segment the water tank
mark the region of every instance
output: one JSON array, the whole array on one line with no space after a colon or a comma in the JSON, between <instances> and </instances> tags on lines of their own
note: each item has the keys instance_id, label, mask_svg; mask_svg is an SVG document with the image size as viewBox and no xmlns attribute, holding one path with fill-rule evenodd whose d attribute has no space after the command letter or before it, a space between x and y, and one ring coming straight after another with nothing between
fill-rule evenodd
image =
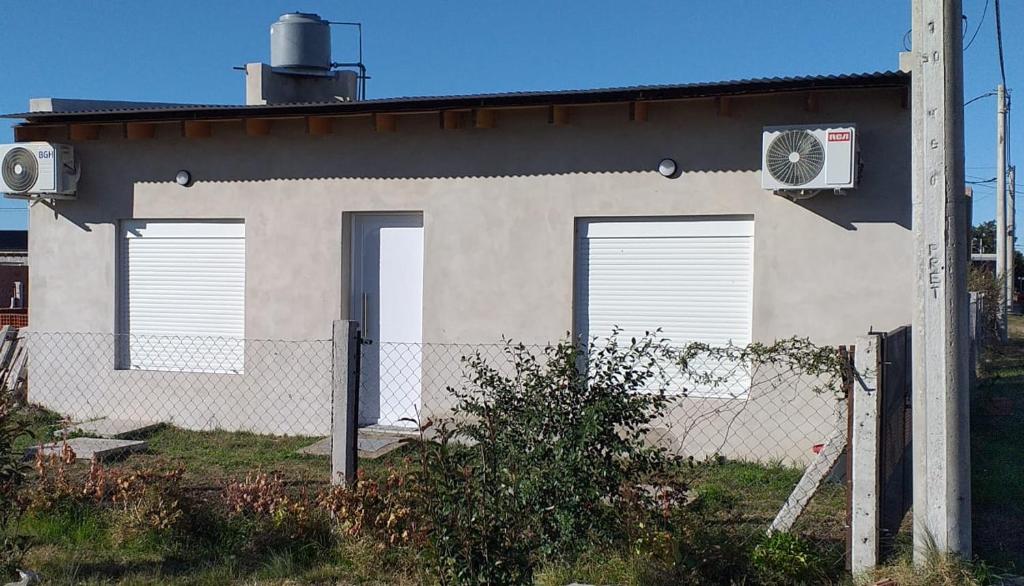
<instances>
[{"instance_id":1,"label":"water tank","mask_svg":"<svg viewBox=\"0 0 1024 586\"><path fill-rule=\"evenodd\" d=\"M281 16L271 27L271 67L323 72L331 70L331 43L330 24L318 15L306 13L289 13Z\"/></svg>"}]
</instances>

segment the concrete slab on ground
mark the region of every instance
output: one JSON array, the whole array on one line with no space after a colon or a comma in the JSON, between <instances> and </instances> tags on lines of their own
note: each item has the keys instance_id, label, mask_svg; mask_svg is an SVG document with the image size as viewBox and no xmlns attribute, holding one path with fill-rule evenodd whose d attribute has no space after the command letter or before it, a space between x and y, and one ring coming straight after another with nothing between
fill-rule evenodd
<instances>
[{"instance_id":1,"label":"concrete slab on ground","mask_svg":"<svg viewBox=\"0 0 1024 586\"><path fill-rule=\"evenodd\" d=\"M95 459L102 460L146 450L148 444L144 441L95 438L75 438L67 441L67 445L74 451L77 460L90 460ZM54 442L41 446L43 453L47 455L61 453L65 442ZM26 451L26 459L34 458L40 446L33 446Z\"/></svg>"},{"instance_id":2,"label":"concrete slab on ground","mask_svg":"<svg viewBox=\"0 0 1024 586\"><path fill-rule=\"evenodd\" d=\"M129 420L108 419L104 418L72 424L69 428L56 431L54 436L63 437L63 433L80 433L95 437L114 439L121 439L140 435L153 430L161 424L160 422Z\"/></svg>"},{"instance_id":3,"label":"concrete slab on ground","mask_svg":"<svg viewBox=\"0 0 1024 586\"><path fill-rule=\"evenodd\" d=\"M398 448L401 444L402 439L410 436L391 433L384 434L360 432L357 437L359 457L370 459L378 458ZM321 456L331 456L331 438L327 437L320 440L315 443L297 450L299 454Z\"/></svg>"}]
</instances>

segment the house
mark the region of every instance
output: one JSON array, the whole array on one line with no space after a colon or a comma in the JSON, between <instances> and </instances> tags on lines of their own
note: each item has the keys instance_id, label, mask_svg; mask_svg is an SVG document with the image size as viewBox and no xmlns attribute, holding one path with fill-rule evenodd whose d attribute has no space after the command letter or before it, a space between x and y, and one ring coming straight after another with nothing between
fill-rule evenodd
<instances>
[{"instance_id":1,"label":"house","mask_svg":"<svg viewBox=\"0 0 1024 586\"><path fill-rule=\"evenodd\" d=\"M29 274L28 251L28 233L24 230L0 230L0 326L26 327L28 323L28 282Z\"/></svg>"},{"instance_id":2,"label":"house","mask_svg":"<svg viewBox=\"0 0 1024 586\"><path fill-rule=\"evenodd\" d=\"M301 360L329 360L333 319L358 319L372 343L363 356L362 420L368 424L401 425L402 419L444 411L459 368L434 369L430 363L470 345L495 343L504 336L533 345L575 335L602 336L618 325L629 335L659 326L672 340L738 344L804 335L821 344L853 344L857 335L910 323L912 310L909 74L900 71L587 90L214 106L43 100L17 117L16 140L71 143L81 171L76 197L31 207L29 245L33 261L31 321L36 332L81 332L105 337L68 340L32 386L33 399L77 417L125 413L195 426L323 436L330 426L330 375L321 368L299 389L285 389L268 373L294 369L297 353L273 350L254 356L257 341L309 341ZM862 170L856 189L793 200L761 188L762 130L765 126L856 124ZM737 396L754 401L739 393L687 397L677 407L687 433L712 433L716 425L741 430L713 450L765 457L810 455L806 429L821 441L834 424L834 398L814 404L786 392L762 399L778 406L697 422ZM400 385L382 364L404 351ZM272 70L250 68L249 83L271 83ZM169 348L161 336L184 336L193 341ZM250 89L264 103L269 92Z\"/></svg>"}]
</instances>

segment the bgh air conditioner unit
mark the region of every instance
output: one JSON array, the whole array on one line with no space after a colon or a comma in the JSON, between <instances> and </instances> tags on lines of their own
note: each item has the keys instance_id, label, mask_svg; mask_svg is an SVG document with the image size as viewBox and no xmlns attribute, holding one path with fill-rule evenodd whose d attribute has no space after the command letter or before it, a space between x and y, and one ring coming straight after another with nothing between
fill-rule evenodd
<instances>
[{"instance_id":1,"label":"bgh air conditioner unit","mask_svg":"<svg viewBox=\"0 0 1024 586\"><path fill-rule=\"evenodd\" d=\"M41 142L27 142L14 144L0 145L0 190L7 198L28 199L74 199L80 173L80 169L71 146Z\"/></svg>"},{"instance_id":2,"label":"bgh air conditioner unit","mask_svg":"<svg viewBox=\"0 0 1024 586\"><path fill-rule=\"evenodd\" d=\"M814 125L776 127L764 127L762 135L762 187L792 198L810 197L822 190L842 191L856 187L858 161L856 141L856 127L851 124L830 126Z\"/></svg>"}]
</instances>

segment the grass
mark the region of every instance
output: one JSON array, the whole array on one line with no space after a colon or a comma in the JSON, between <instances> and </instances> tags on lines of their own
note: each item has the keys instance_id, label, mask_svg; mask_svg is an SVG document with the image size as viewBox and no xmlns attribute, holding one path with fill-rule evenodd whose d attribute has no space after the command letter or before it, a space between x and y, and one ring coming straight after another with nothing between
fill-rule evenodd
<instances>
[{"instance_id":1,"label":"grass","mask_svg":"<svg viewBox=\"0 0 1024 586\"><path fill-rule=\"evenodd\" d=\"M29 545L23 563L54 584L214 584L237 583L361 583L412 584L432 583L433 578L423 573L422 553L401 547L384 548L363 538L339 537L327 545L302 540L263 547L252 546L255 528L226 521L223 514L215 520L200 520L188 536L172 539L141 535L126 541L118 538L120 518L112 509L86 505L24 515L13 530ZM573 581L628 584L680 584L726 566L739 577L749 570L749 558L765 529L800 478L802 470L781 465L711 460L689 464L679 473L695 495L692 512L678 532L680 546L658 559L628 551L591 551L575 564L544 567L536 578L539 584L565 584ZM315 492L329 483L329 459L295 453L317 438L268 436L220 431L201 432L163 426L147 433L148 450L107 466L134 470L185 468L180 487L191 498L222 511L224 486L257 471L279 473L293 491ZM845 492L840 485L826 485L816 496L795 530L810 540L828 568L829 580L841 575ZM394 469L405 466L414 446L404 446L377 460L360 460L364 476L381 479ZM23 413L37 437L50 438L60 424L59 417L37 408ZM81 462L71 465L70 475L84 478L89 464Z\"/></svg>"},{"instance_id":2,"label":"grass","mask_svg":"<svg viewBox=\"0 0 1024 586\"><path fill-rule=\"evenodd\" d=\"M1009 323L1009 342L1005 345L992 348L981 362L982 375L973 397L971 418L972 434L972 474L974 549L976 555L993 565L1019 574L1024 572L1024 333L1024 316L1011 316Z\"/></svg>"},{"instance_id":3,"label":"grass","mask_svg":"<svg viewBox=\"0 0 1024 586\"><path fill-rule=\"evenodd\" d=\"M912 545L909 539L909 529L895 559L862 579L867 580L891 579L899 585L962 584L969 586L994 583L999 575L1024 573L1024 439L1024 316L1009 316L1009 341L1004 345L991 344L979 362L979 377L971 398L972 519L974 560L967 561L929 549L922 564L912 564Z\"/></svg>"},{"instance_id":4,"label":"grass","mask_svg":"<svg viewBox=\"0 0 1024 586\"><path fill-rule=\"evenodd\" d=\"M54 432L62 427L62 418L58 414L35 406L29 405L15 413L13 420L15 424L25 424L28 434L18 437L14 444L15 451L22 451L35 444L52 441Z\"/></svg>"}]
</instances>

